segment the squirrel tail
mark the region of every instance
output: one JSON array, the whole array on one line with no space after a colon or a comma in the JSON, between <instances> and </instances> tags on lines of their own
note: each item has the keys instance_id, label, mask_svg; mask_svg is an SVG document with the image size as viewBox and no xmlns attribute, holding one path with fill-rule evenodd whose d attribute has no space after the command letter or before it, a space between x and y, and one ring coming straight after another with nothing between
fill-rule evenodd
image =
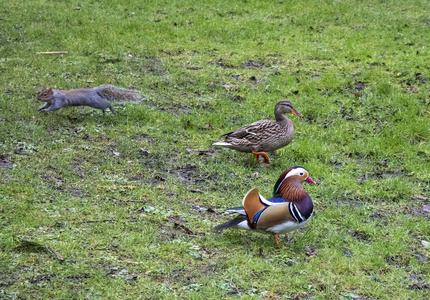
<instances>
[{"instance_id":1,"label":"squirrel tail","mask_svg":"<svg viewBox=\"0 0 430 300\"><path fill-rule=\"evenodd\" d=\"M125 101L130 102L135 101L137 102L143 99L143 96L137 91L121 88L116 87L112 85L101 85L99 86L94 88L101 97L109 101Z\"/></svg>"}]
</instances>

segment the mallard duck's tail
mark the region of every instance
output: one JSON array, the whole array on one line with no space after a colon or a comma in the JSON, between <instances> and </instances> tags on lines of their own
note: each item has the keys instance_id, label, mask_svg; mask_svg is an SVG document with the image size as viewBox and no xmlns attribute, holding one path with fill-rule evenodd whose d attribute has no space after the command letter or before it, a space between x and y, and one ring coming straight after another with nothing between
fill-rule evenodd
<instances>
[{"instance_id":1,"label":"mallard duck's tail","mask_svg":"<svg viewBox=\"0 0 430 300\"><path fill-rule=\"evenodd\" d=\"M220 142L215 142L211 145L220 146L227 147L232 146L231 144L224 141L218 141Z\"/></svg>"},{"instance_id":2,"label":"mallard duck's tail","mask_svg":"<svg viewBox=\"0 0 430 300\"><path fill-rule=\"evenodd\" d=\"M237 226L242 222L245 221L247 224L247 216L245 215L238 215L237 217L227 222L214 227L215 230L222 230L233 227ZM239 226L241 228L244 226ZM248 227L247 225L246 227Z\"/></svg>"}]
</instances>

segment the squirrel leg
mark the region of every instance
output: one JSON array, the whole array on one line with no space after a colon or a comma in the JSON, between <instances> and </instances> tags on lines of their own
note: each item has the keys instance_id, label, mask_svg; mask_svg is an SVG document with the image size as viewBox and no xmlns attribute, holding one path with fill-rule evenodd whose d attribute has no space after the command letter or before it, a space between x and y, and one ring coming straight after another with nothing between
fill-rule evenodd
<instances>
[{"instance_id":1,"label":"squirrel leg","mask_svg":"<svg viewBox=\"0 0 430 300\"><path fill-rule=\"evenodd\" d=\"M42 109L39 110L45 112L46 112L58 110L62 108L64 106L60 103L56 102L52 103L49 107Z\"/></svg>"},{"instance_id":2,"label":"squirrel leg","mask_svg":"<svg viewBox=\"0 0 430 300\"><path fill-rule=\"evenodd\" d=\"M50 102L45 102L45 104L41 107L37 110L40 111L49 107L51 104Z\"/></svg>"}]
</instances>

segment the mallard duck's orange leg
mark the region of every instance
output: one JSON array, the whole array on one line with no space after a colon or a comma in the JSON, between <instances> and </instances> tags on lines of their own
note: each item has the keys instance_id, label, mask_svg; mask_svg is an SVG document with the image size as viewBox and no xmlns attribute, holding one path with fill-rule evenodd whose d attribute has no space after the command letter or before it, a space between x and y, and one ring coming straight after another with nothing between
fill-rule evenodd
<instances>
[{"instance_id":1,"label":"mallard duck's orange leg","mask_svg":"<svg viewBox=\"0 0 430 300\"><path fill-rule=\"evenodd\" d=\"M278 234L273 234L276 244L279 245L278 236Z\"/></svg>"},{"instance_id":2,"label":"mallard duck's orange leg","mask_svg":"<svg viewBox=\"0 0 430 300\"><path fill-rule=\"evenodd\" d=\"M264 160L268 165L270 162L268 155L264 152L256 152L252 151L252 154L256 155L257 159L257 162L259 162L259 155L263 156Z\"/></svg>"}]
</instances>

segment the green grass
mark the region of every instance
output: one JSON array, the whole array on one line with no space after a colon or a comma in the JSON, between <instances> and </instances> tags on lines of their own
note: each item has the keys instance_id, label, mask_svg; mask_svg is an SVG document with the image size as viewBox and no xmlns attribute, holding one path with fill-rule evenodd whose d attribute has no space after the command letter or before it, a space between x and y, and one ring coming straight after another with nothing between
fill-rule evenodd
<instances>
[{"instance_id":1,"label":"green grass","mask_svg":"<svg viewBox=\"0 0 430 300\"><path fill-rule=\"evenodd\" d=\"M424 1L222 1L79 1L4 1L1 9L0 56L0 299L113 299L160 298L205 299L241 298L266 299L425 299L430 297L429 250L422 241L430 241L429 201L430 139L429 5ZM283 237L278 248L271 236L241 231L216 232L211 229L231 217L222 213L226 208L239 205L244 193L255 186L267 197L281 172L293 165L303 165L318 185L304 185L315 203L315 213L305 229ZM273 118L274 103L287 97L305 118L291 116L297 133L291 144L271 155L271 167L260 167L250 155L210 146L224 133L263 118ZM75 107L46 114L38 112L37 92L46 86L63 89L97 86L102 83L140 90L147 98L141 104L116 104L117 116L87 107ZM36 52L69 50L69 55L43 55ZM53 249L65 259L60 262Z\"/></svg>"}]
</instances>

